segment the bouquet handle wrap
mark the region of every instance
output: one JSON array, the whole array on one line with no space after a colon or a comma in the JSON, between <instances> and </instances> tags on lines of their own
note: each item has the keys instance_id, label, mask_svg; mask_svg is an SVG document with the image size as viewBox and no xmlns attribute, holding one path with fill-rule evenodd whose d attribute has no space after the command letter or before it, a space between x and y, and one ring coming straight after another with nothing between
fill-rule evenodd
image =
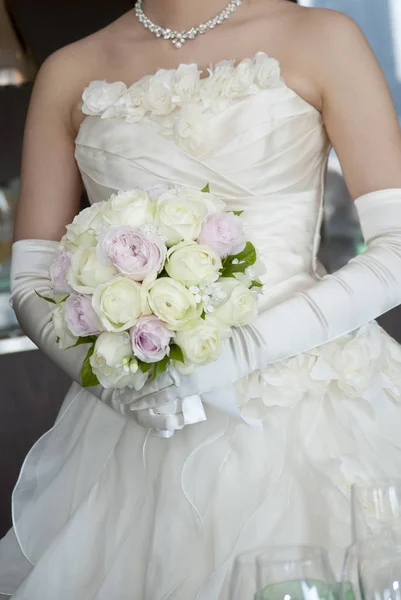
<instances>
[{"instance_id":1,"label":"bouquet handle wrap","mask_svg":"<svg viewBox=\"0 0 401 600\"><path fill-rule=\"evenodd\" d=\"M11 281L11 302L21 327L27 336L50 358L76 382L81 384L80 373L83 361L88 351L88 345L84 344L67 350L61 349L56 341L56 334L51 319L52 304L46 302L37 295L36 291L45 296L49 294L51 284L49 270L59 246L59 242L44 240L28 239L15 242L12 248ZM128 407L133 392L130 388L116 389L107 389L100 385L85 388L111 408L125 416L136 417ZM175 381L167 371L163 378L164 385L170 385Z\"/></svg>"},{"instance_id":2,"label":"bouquet handle wrap","mask_svg":"<svg viewBox=\"0 0 401 600\"><path fill-rule=\"evenodd\" d=\"M401 303L401 189L396 188L371 192L357 198L355 202L367 250L333 274L327 274L308 289L298 293L260 314L251 325L233 328L232 337L224 343L222 353L216 361L200 368L190 375L182 376L179 387L172 387L155 394L145 387L141 391L142 398L138 400L142 406L153 406L192 394L203 394L202 399L207 402L218 389L230 386L239 379L270 364L312 349L342 336L368 323Z\"/></svg>"}]
</instances>

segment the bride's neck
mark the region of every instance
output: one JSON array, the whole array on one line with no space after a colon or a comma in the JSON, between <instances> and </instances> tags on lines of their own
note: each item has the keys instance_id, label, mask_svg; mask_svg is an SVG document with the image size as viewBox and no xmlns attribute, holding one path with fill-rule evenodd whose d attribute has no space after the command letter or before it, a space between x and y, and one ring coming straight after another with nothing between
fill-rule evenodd
<instances>
[{"instance_id":1,"label":"bride's neck","mask_svg":"<svg viewBox=\"0 0 401 600\"><path fill-rule=\"evenodd\" d=\"M230 0L143 0L142 8L147 16L154 22L163 27L173 29L184 30L200 23L208 20L213 17L225 8Z\"/></svg>"}]
</instances>

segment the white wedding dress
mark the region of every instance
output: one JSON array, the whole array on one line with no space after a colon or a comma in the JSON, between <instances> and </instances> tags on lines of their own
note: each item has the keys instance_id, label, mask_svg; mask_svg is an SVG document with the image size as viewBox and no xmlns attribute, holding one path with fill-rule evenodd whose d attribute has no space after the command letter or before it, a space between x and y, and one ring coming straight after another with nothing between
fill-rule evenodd
<instances>
[{"instance_id":1,"label":"white wedding dress","mask_svg":"<svg viewBox=\"0 0 401 600\"><path fill-rule=\"evenodd\" d=\"M228 600L228 580L233 558L241 552L272 544L311 543L327 547L336 569L350 540L349 489L354 479L392 477L401 473L401 348L374 322L323 346L272 365L236 383L240 407L263 421L263 432L206 404L207 420L186 427L167 440L110 409L74 382L54 427L33 446L24 463L13 496L13 528L0 544L0 593L24 600ZM324 184L330 144L320 112L286 85L275 61L263 53L249 61L220 63L202 80L195 65L155 73L132 86L132 103L118 101L125 86L121 83L92 82L83 95L84 119L76 139L76 157L91 203L102 201L118 189L151 186L165 181L200 189L207 185L236 209L243 207L248 237L253 240L266 268L261 308L271 306L314 283L324 271L316 260L323 209ZM172 81L179 102L170 95Z\"/></svg>"}]
</instances>

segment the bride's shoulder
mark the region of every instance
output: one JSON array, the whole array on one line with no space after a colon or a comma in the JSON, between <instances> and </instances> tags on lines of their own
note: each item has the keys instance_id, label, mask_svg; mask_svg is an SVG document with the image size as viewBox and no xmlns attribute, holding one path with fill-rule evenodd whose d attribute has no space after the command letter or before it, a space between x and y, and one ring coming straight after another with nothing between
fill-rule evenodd
<instances>
[{"instance_id":1,"label":"bride's shoulder","mask_svg":"<svg viewBox=\"0 0 401 600\"><path fill-rule=\"evenodd\" d=\"M67 88L78 86L90 74L96 72L104 63L104 59L106 54L105 45L105 35L101 36L99 31L86 37L74 42L68 44L58 49L48 56L41 66L38 72L38 77L47 80L50 84L56 80L59 86Z\"/></svg>"},{"instance_id":2,"label":"bride's shoulder","mask_svg":"<svg viewBox=\"0 0 401 600\"><path fill-rule=\"evenodd\" d=\"M302 44L301 48L312 55L321 60L329 56L333 57L333 53L340 58L362 44L366 46L367 42L366 38L362 30L356 21L348 15L342 12L328 8L298 6L296 11L293 13L293 17L298 35L298 41Z\"/></svg>"},{"instance_id":3,"label":"bride's shoulder","mask_svg":"<svg viewBox=\"0 0 401 600\"><path fill-rule=\"evenodd\" d=\"M293 11L292 44L296 46L300 64L306 64L321 88L344 84L346 78L355 81L355 76L359 77L362 69L373 71L376 67L373 52L365 35L358 23L348 15L333 9L313 7L296 7L300 10Z\"/></svg>"},{"instance_id":4,"label":"bride's shoulder","mask_svg":"<svg viewBox=\"0 0 401 600\"><path fill-rule=\"evenodd\" d=\"M61 47L48 56L40 67L35 79L34 96L46 97L48 103L58 108L72 120L74 131L79 124L81 96L84 89L92 79L102 79L110 59L112 43L112 33L107 27L86 37Z\"/></svg>"}]
</instances>

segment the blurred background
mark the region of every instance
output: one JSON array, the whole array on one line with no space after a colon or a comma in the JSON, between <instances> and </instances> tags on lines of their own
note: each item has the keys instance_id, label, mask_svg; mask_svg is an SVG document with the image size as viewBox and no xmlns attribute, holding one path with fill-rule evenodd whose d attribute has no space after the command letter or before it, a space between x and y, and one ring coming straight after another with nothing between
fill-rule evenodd
<instances>
[{"instance_id":1,"label":"blurred background","mask_svg":"<svg viewBox=\"0 0 401 600\"><path fill-rule=\"evenodd\" d=\"M9 271L14 209L18 196L22 141L26 113L36 72L43 61L56 49L96 31L118 17L130 8L130 0L116 0L105 2L95 0L0 0L0 471L2 490L0 497L0 537L4 534L10 525L10 505L11 493L24 457L35 440L52 425L69 384L68 378L41 353L20 331L9 303ZM300 0L302 5L324 7L343 11L356 20L364 31L387 77L398 113L401 118L401 0ZM330 157L325 200L325 219L322 229L322 242L320 258L327 270L334 271L364 249L363 243L353 207L336 157L333 152ZM401 309L395 309L380 319L380 323L401 342Z\"/></svg>"}]
</instances>

